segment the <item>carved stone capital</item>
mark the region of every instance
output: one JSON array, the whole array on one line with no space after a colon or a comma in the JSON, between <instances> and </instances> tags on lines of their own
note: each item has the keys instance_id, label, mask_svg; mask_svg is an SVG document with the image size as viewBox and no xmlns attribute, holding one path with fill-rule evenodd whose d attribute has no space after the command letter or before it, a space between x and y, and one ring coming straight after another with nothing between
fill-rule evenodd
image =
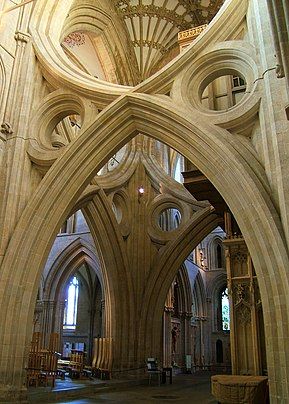
<instances>
[{"instance_id":1,"label":"carved stone capital","mask_svg":"<svg viewBox=\"0 0 289 404\"><path fill-rule=\"evenodd\" d=\"M180 317L185 319L190 320L192 316L192 313L190 312L180 312Z\"/></svg>"},{"instance_id":2,"label":"carved stone capital","mask_svg":"<svg viewBox=\"0 0 289 404\"><path fill-rule=\"evenodd\" d=\"M7 122L3 122L1 125L1 127L0 132L5 135L7 136L8 135L12 135L13 133L13 131L11 125Z\"/></svg>"},{"instance_id":3,"label":"carved stone capital","mask_svg":"<svg viewBox=\"0 0 289 404\"><path fill-rule=\"evenodd\" d=\"M164 311L170 313L174 311L174 310L172 306L165 306L164 309Z\"/></svg>"},{"instance_id":4,"label":"carved stone capital","mask_svg":"<svg viewBox=\"0 0 289 404\"><path fill-rule=\"evenodd\" d=\"M195 320L198 321L206 321L207 319L207 317L203 316L199 316L195 317Z\"/></svg>"},{"instance_id":5,"label":"carved stone capital","mask_svg":"<svg viewBox=\"0 0 289 404\"><path fill-rule=\"evenodd\" d=\"M281 64L277 64L276 67L276 72L277 78L283 78L285 76L283 66Z\"/></svg>"},{"instance_id":6,"label":"carved stone capital","mask_svg":"<svg viewBox=\"0 0 289 404\"><path fill-rule=\"evenodd\" d=\"M31 37L31 35L30 34L19 31L16 31L14 37L17 42L28 43Z\"/></svg>"}]
</instances>

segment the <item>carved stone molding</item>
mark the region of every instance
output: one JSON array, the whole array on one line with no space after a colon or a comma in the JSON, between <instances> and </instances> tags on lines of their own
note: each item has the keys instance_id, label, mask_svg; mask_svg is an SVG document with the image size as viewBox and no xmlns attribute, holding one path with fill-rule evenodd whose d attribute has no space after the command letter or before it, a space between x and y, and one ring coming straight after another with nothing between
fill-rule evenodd
<instances>
[{"instance_id":1,"label":"carved stone molding","mask_svg":"<svg viewBox=\"0 0 289 404\"><path fill-rule=\"evenodd\" d=\"M233 297L234 305L237 306L241 304L250 304L251 299L250 298L250 285L246 283L238 283L238 284L234 286L234 290Z\"/></svg>"},{"instance_id":2,"label":"carved stone molding","mask_svg":"<svg viewBox=\"0 0 289 404\"><path fill-rule=\"evenodd\" d=\"M207 25L208 24L203 24L203 25L191 28L187 29L189 30L182 31L178 33L178 41L181 42L185 40L185 41L192 40L194 39L206 29Z\"/></svg>"},{"instance_id":3,"label":"carved stone molding","mask_svg":"<svg viewBox=\"0 0 289 404\"><path fill-rule=\"evenodd\" d=\"M239 307L238 311L238 315L237 317L238 319L243 325L248 324L251 322L251 312L250 308L244 305L243 305Z\"/></svg>"},{"instance_id":4,"label":"carved stone molding","mask_svg":"<svg viewBox=\"0 0 289 404\"><path fill-rule=\"evenodd\" d=\"M207 317L205 316L197 316L193 318L197 321L207 321Z\"/></svg>"},{"instance_id":5,"label":"carved stone molding","mask_svg":"<svg viewBox=\"0 0 289 404\"><path fill-rule=\"evenodd\" d=\"M247 258L247 253L239 251L238 251L231 255L231 257L232 259L237 261L240 262L246 262Z\"/></svg>"},{"instance_id":6,"label":"carved stone molding","mask_svg":"<svg viewBox=\"0 0 289 404\"><path fill-rule=\"evenodd\" d=\"M190 312L180 312L180 317L188 320L191 320L192 317L192 313Z\"/></svg>"}]
</instances>

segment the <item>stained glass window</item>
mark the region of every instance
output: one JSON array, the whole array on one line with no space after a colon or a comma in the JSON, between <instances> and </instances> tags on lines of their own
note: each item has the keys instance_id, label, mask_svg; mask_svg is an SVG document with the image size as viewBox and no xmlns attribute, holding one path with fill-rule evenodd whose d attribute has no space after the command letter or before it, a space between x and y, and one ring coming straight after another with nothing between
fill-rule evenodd
<instances>
[{"instance_id":1,"label":"stained glass window","mask_svg":"<svg viewBox=\"0 0 289 404\"><path fill-rule=\"evenodd\" d=\"M228 288L224 289L221 295L222 315L222 329L225 331L229 331L230 329L230 318L229 305L228 292Z\"/></svg>"},{"instance_id":2,"label":"stained glass window","mask_svg":"<svg viewBox=\"0 0 289 404\"><path fill-rule=\"evenodd\" d=\"M63 327L65 329L76 329L77 309L78 298L79 288L79 283L77 277L74 276L71 280L69 284L67 289L66 302L64 314L64 318Z\"/></svg>"}]
</instances>

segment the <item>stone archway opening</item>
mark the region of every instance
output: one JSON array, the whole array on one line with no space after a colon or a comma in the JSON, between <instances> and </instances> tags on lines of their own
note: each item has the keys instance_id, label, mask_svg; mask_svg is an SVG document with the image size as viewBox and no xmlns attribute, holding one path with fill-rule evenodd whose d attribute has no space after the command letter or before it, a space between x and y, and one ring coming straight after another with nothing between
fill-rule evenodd
<instances>
[{"instance_id":1,"label":"stone archway opening","mask_svg":"<svg viewBox=\"0 0 289 404\"><path fill-rule=\"evenodd\" d=\"M5 258L4 266L14 260L15 271L17 267L17 256L22 255L22 263L20 272L25 279L29 275L32 279L36 280L39 275L39 269L47 252L47 246L51 245L54 234L73 203L84 189L92 177L114 149L123 144L124 138L133 136L136 123L140 132L146 132L147 122L142 121L137 113L138 96L134 95L129 98L129 110L133 115L135 119L123 121L121 128L115 114L112 123L110 112L119 105L117 103L103 113L87 132L85 137L77 140L68 150L52 167L40 186L46 197L39 203L36 197L30 202L19 223L19 228L23 229L23 225L29 220L35 227L35 232L26 239L19 239L15 236L12 240ZM234 178L233 174L235 169L242 171L242 177L239 177L239 185L245 187L249 180L253 188L254 182L254 175L247 167L243 167L240 160L238 165L232 163L230 172L224 171L213 163L205 152L200 135L200 128L192 127L190 132L187 128L180 128L181 122L176 118L173 137L167 136L172 133L172 128L166 127L165 134L157 123L162 112L165 116L168 112L150 97L149 104L155 104L155 115L150 114L155 120L155 131L154 136L162 139L166 138L166 142L194 162L199 152L201 158L197 164L210 176L210 169L217 169L222 179L214 178L214 182L228 201L240 224L245 235L254 230L236 210L241 202L247 206L249 216L257 213L255 208L250 202L250 192L246 194L246 199L242 200L233 197L226 186ZM168 273L162 267L165 261L161 259L159 263L160 273L156 283L153 276L151 280L162 293L158 294L149 287L146 293L148 307L154 307L153 302L158 300L165 301L165 295L159 285L163 282L163 276ZM224 148L217 153L223 153L223 162L230 165L233 160L234 151L229 145L223 144ZM99 124L103 127L108 114L111 124L108 131L101 131L98 137L94 135ZM206 148L211 141L212 150L214 150L214 140L210 138L211 132L202 131L202 134L207 136ZM82 166L83 160L78 158L85 143L86 147L86 164ZM264 214L266 210L272 209L272 205L268 203L261 206L257 214ZM262 256L255 251L255 259L256 263L263 258L268 256L268 252L263 249ZM42 255L38 256L30 253L30 243L39 251L43 251ZM31 304L21 309L21 313L27 318L32 306ZM186 148L186 141L184 135L188 135L189 132L192 136L190 140L190 148ZM118 102L123 105L122 112L125 115L126 107L125 96ZM65 182L67 177L75 178L79 178L74 184ZM270 230L278 234L272 216ZM257 196L262 199L262 196L255 185L254 200ZM177 262L176 257L169 251L172 262ZM30 322L28 320L25 334L27 339ZM179 147L176 147L174 140L179 135ZM140 98L142 109L146 107L146 103ZM35 286L29 298L36 296ZM55 199L59 202L56 210L53 206ZM10 247L14 251L18 251L18 255L11 254ZM142 316L146 317L148 312L146 307ZM115 125L115 130L111 133L111 125ZM95 140L90 142L90 133ZM146 344L151 345L152 341L148 339ZM6 304L14 299L10 296ZM39 232L43 233L42 237L38 238ZM271 261L275 255L269 255ZM171 111L169 122L172 123ZM259 243L256 237L254 243ZM154 315L160 317L157 311ZM23 272L23 263L26 269ZM191 125L187 121L185 125ZM281 241L279 247L283 247ZM9 313L9 307L5 312ZM78 167L81 162L82 168ZM253 237L251 232L251 243ZM35 280L31 284L35 285ZM36 210L39 214L35 215Z\"/></svg>"}]
</instances>

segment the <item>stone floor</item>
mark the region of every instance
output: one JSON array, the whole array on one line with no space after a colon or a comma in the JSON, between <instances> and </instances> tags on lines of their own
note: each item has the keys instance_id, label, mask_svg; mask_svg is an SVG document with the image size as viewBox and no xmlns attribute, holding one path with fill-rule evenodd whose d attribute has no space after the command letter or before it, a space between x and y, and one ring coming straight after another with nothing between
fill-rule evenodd
<instances>
[{"instance_id":1,"label":"stone floor","mask_svg":"<svg viewBox=\"0 0 289 404\"><path fill-rule=\"evenodd\" d=\"M83 380L78 381L67 379L64 381L58 381L54 389L43 387L29 389L29 403L60 403L65 404L72 403L77 404L104 403L108 404L117 403L123 404L130 403L134 404L141 403L167 403L176 402L182 404L188 403L201 404L216 404L217 402L210 392L210 378L211 374L205 372L203 373L173 376L173 384L162 384L159 386L157 380L153 380L149 386L147 379L142 385L138 385L133 382L126 382L114 380L109 381Z\"/></svg>"}]
</instances>

